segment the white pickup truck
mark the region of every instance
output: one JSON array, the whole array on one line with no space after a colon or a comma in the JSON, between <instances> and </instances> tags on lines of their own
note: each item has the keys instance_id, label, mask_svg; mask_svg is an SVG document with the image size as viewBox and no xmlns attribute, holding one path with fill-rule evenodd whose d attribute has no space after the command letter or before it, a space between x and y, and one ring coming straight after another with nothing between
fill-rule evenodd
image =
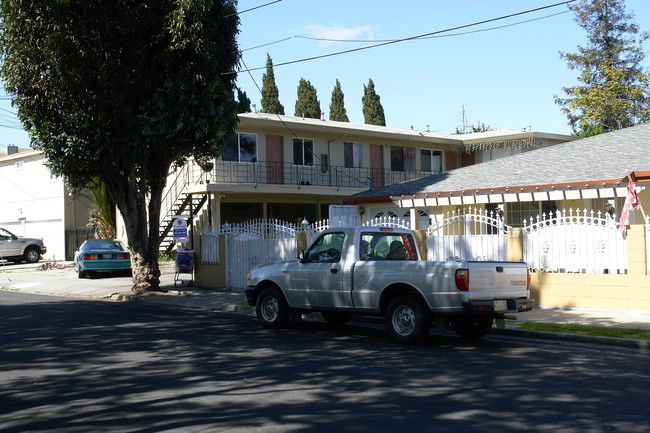
<instances>
[{"instance_id":1,"label":"white pickup truck","mask_svg":"<svg viewBox=\"0 0 650 433\"><path fill-rule=\"evenodd\" d=\"M327 321L334 324L344 324L355 314L371 316L384 316L389 333L396 341L406 344L416 343L427 334L433 322L438 329L445 329L449 323L460 336L467 338L479 338L489 332L496 318L498 326L503 326L505 314L528 311L533 308L534 302L529 296L529 276L526 264L521 262L465 261L422 261L412 232L404 229L362 226L330 228L319 235L298 260L279 262L254 268L248 276L247 298L249 305L256 307L256 314L263 327L278 328L287 325L293 313L320 312Z\"/></svg>"}]
</instances>

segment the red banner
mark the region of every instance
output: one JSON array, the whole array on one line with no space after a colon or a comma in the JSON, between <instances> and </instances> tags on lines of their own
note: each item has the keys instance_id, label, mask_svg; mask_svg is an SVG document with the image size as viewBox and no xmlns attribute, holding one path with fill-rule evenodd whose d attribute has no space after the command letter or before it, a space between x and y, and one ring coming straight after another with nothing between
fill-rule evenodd
<instances>
[{"instance_id":1,"label":"red banner","mask_svg":"<svg viewBox=\"0 0 650 433\"><path fill-rule=\"evenodd\" d=\"M630 181L627 187L627 194L625 202L621 213L620 222L620 229L622 232L625 228L630 210L636 208L639 204L639 200L637 194L635 190L635 186L634 182Z\"/></svg>"}]
</instances>

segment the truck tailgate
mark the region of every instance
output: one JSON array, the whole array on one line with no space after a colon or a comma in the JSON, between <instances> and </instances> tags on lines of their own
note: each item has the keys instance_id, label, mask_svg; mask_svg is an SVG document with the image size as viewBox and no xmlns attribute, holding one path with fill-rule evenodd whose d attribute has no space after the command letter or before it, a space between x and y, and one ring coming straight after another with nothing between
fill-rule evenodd
<instances>
[{"instance_id":1,"label":"truck tailgate","mask_svg":"<svg viewBox=\"0 0 650 433\"><path fill-rule=\"evenodd\" d=\"M529 296L527 284L527 265L522 262L467 262L469 271L469 288L468 292L469 300L483 300L520 298Z\"/></svg>"}]
</instances>

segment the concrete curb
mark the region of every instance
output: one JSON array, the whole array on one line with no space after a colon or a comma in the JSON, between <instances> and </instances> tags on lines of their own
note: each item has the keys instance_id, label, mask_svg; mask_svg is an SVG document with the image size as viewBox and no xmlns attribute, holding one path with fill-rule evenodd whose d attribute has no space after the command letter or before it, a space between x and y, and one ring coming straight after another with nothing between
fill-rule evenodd
<instances>
[{"instance_id":1,"label":"concrete curb","mask_svg":"<svg viewBox=\"0 0 650 433\"><path fill-rule=\"evenodd\" d=\"M519 337L537 339L551 341L560 341L564 343L607 346L612 347L616 347L646 351L650 350L650 341L607 337L593 336L555 332L535 331L524 330L508 328L504 329L497 329L495 328L490 331L490 335L501 335L513 337Z\"/></svg>"},{"instance_id":2,"label":"concrete curb","mask_svg":"<svg viewBox=\"0 0 650 433\"><path fill-rule=\"evenodd\" d=\"M488 335L499 335L509 337L535 339L547 341L553 341L564 344L596 345L610 347L617 347L642 351L650 351L650 341L625 339L554 332L533 331L510 328L501 329L493 328ZM205 309L222 312L234 312L251 315L255 314L254 307L236 304L210 305L210 303L200 304L194 304L179 302L161 302L161 298L154 296L138 296L121 293L111 295L110 300L126 302L153 303ZM178 296L182 297L188 294L187 292L170 290L165 295L174 297Z\"/></svg>"}]
</instances>

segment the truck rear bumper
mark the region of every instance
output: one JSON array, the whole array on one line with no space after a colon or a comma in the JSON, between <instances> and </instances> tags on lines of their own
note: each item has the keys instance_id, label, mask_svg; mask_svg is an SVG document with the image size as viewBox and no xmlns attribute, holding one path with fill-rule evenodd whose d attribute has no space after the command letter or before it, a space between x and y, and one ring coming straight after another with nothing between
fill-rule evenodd
<instances>
[{"instance_id":1,"label":"truck rear bumper","mask_svg":"<svg viewBox=\"0 0 650 433\"><path fill-rule=\"evenodd\" d=\"M463 302L463 309L466 314L484 314L489 315L509 313L524 312L532 310L534 306L534 299L520 298L518 299L498 300Z\"/></svg>"}]
</instances>

